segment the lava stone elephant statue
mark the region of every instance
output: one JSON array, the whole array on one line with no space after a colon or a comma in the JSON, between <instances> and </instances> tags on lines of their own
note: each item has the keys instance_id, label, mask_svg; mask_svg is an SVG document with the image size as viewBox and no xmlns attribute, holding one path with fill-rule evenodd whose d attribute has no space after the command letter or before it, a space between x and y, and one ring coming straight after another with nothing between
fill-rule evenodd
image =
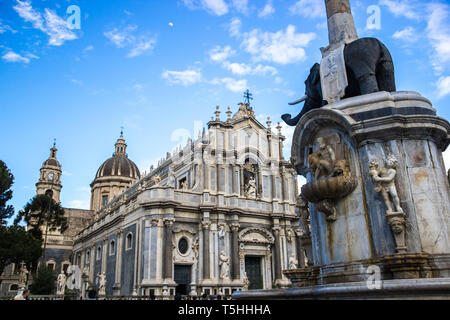
<instances>
[{"instance_id":1,"label":"lava stone elephant statue","mask_svg":"<svg viewBox=\"0 0 450 320\"><path fill-rule=\"evenodd\" d=\"M361 38L345 46L344 51L344 57L348 81L348 85L346 89L344 98L348 98L372 93L380 91L394 92L396 90L393 61L390 52L382 42L375 38ZM323 100L320 77L320 66L317 62L311 69L308 77L304 84L306 88L304 97L289 104L295 105L301 102L305 101L303 109L296 117L292 118L290 114L285 114L281 117L285 123L291 126L295 126L303 115L312 109L319 108L327 104L327 102Z\"/></svg>"}]
</instances>

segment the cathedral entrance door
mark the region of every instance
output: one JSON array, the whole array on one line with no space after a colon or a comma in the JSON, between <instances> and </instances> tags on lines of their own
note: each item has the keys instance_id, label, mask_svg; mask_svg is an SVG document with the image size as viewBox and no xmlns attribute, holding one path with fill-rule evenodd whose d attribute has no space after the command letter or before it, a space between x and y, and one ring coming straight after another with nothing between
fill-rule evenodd
<instances>
[{"instance_id":1,"label":"cathedral entrance door","mask_svg":"<svg viewBox=\"0 0 450 320\"><path fill-rule=\"evenodd\" d=\"M258 256L246 256L245 259L245 270L247 274L247 277L249 281L249 289L263 289L263 280L261 266L261 262L262 258Z\"/></svg>"},{"instance_id":2,"label":"cathedral entrance door","mask_svg":"<svg viewBox=\"0 0 450 320\"><path fill-rule=\"evenodd\" d=\"M174 265L174 281L175 281L177 285L176 290L176 294L187 295L189 294L190 290L191 276L191 272L192 266L190 265Z\"/></svg>"}]
</instances>

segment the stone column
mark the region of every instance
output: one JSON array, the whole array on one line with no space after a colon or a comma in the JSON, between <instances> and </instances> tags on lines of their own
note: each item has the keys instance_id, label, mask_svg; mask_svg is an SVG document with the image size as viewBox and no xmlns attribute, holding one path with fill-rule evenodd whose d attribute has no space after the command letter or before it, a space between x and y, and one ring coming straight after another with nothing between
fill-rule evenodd
<instances>
[{"instance_id":1,"label":"stone column","mask_svg":"<svg viewBox=\"0 0 450 320\"><path fill-rule=\"evenodd\" d=\"M115 282L113 286L114 295L120 295L121 283L121 276L122 256L122 247L123 231L124 230L120 229L117 234L117 244L116 255L115 278Z\"/></svg>"},{"instance_id":2,"label":"stone column","mask_svg":"<svg viewBox=\"0 0 450 320\"><path fill-rule=\"evenodd\" d=\"M94 269L96 254L96 245L92 243L90 253L91 251L90 259L89 274L89 278L91 282L95 282L95 278Z\"/></svg>"},{"instance_id":3,"label":"stone column","mask_svg":"<svg viewBox=\"0 0 450 320\"><path fill-rule=\"evenodd\" d=\"M172 230L173 224L175 219L171 218L165 218L164 221L164 242L163 246L164 250L163 255L164 253L163 272L163 278L172 280L173 258L173 248L172 239L173 235Z\"/></svg>"},{"instance_id":4,"label":"stone column","mask_svg":"<svg viewBox=\"0 0 450 320\"><path fill-rule=\"evenodd\" d=\"M281 265L281 246L280 231L280 227L276 226L278 227L273 227L274 237L275 237L274 254L274 263L275 277L275 281L280 280L282 280Z\"/></svg>"},{"instance_id":5,"label":"stone column","mask_svg":"<svg viewBox=\"0 0 450 320\"><path fill-rule=\"evenodd\" d=\"M240 267L239 248L239 243L238 234L239 226L241 226L237 223L234 223L230 225L232 232L232 279L235 280L240 280Z\"/></svg>"},{"instance_id":6,"label":"stone column","mask_svg":"<svg viewBox=\"0 0 450 320\"><path fill-rule=\"evenodd\" d=\"M106 236L104 239L103 237L103 243L102 262L101 271L102 273L106 273L107 263L106 264L107 257L108 239Z\"/></svg>"},{"instance_id":7,"label":"stone column","mask_svg":"<svg viewBox=\"0 0 450 320\"><path fill-rule=\"evenodd\" d=\"M210 249L209 251L210 243L210 230L211 222L209 221L202 221L203 233L203 279L210 279Z\"/></svg>"}]
</instances>

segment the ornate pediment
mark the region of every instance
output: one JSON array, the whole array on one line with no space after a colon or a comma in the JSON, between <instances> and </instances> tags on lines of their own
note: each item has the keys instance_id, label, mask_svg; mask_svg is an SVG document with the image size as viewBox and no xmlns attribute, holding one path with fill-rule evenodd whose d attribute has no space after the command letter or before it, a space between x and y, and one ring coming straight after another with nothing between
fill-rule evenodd
<instances>
[{"instance_id":1,"label":"ornate pediment","mask_svg":"<svg viewBox=\"0 0 450 320\"><path fill-rule=\"evenodd\" d=\"M272 234L267 230L262 228L258 228L252 227L251 228L247 228L243 230L239 233L239 241L243 243L268 244L273 244L274 242L274 238Z\"/></svg>"}]
</instances>

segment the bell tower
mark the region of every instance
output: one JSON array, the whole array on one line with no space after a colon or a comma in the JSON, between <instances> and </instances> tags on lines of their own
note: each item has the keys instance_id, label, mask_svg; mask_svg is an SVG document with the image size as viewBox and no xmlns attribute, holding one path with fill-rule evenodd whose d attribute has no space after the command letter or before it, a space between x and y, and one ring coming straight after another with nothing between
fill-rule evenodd
<instances>
[{"instance_id":1,"label":"bell tower","mask_svg":"<svg viewBox=\"0 0 450 320\"><path fill-rule=\"evenodd\" d=\"M57 151L56 145L55 141L50 151L50 155L48 159L42 164L40 171L40 176L39 180L36 184L36 195L46 194L51 195L54 201L58 203L60 202L60 193L62 188L61 181L61 176L62 172L60 163L57 160L56 155Z\"/></svg>"}]
</instances>

